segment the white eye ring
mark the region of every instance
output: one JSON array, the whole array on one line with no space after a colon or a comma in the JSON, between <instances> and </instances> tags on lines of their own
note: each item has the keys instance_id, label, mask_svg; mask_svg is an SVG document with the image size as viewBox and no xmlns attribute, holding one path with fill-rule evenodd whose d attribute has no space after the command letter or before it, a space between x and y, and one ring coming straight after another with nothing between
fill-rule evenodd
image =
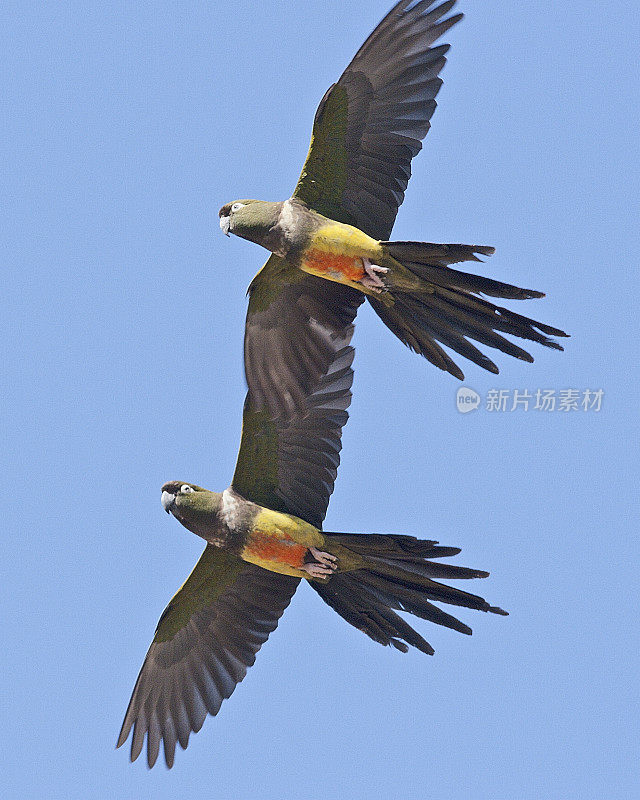
<instances>
[{"instance_id":1,"label":"white eye ring","mask_svg":"<svg viewBox=\"0 0 640 800\"><path fill-rule=\"evenodd\" d=\"M231 212L234 212L245 206L245 203L236 202L232 204L231 208Z\"/></svg>"},{"instance_id":2,"label":"white eye ring","mask_svg":"<svg viewBox=\"0 0 640 800\"><path fill-rule=\"evenodd\" d=\"M180 493L185 494L194 492L194 490L191 486L184 484L186 485L182 485L180 489Z\"/></svg>"}]
</instances>

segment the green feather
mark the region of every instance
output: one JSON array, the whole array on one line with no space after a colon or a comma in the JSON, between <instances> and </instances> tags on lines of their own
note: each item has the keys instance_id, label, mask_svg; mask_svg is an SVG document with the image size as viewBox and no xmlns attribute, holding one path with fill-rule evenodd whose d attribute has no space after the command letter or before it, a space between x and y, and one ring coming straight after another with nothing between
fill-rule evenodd
<instances>
[{"instance_id":1,"label":"green feather","mask_svg":"<svg viewBox=\"0 0 640 800\"><path fill-rule=\"evenodd\" d=\"M171 640L186 625L193 614L215 601L229 584L233 582L246 565L240 558L212 545L207 545L201 557L183 585L170 601L160 618L154 638L154 642L163 642Z\"/></svg>"},{"instance_id":2,"label":"green feather","mask_svg":"<svg viewBox=\"0 0 640 800\"><path fill-rule=\"evenodd\" d=\"M267 410L253 411L244 409L241 444L232 485L241 495L260 505L276 510L281 504L275 494L278 484L277 466L278 462L278 439L276 427Z\"/></svg>"},{"instance_id":3,"label":"green feather","mask_svg":"<svg viewBox=\"0 0 640 800\"><path fill-rule=\"evenodd\" d=\"M271 255L260 271L256 274L249 287L250 300L248 314L264 311L279 297L283 286L291 285L303 281L305 276L304 272L283 259L275 255Z\"/></svg>"},{"instance_id":4,"label":"green feather","mask_svg":"<svg viewBox=\"0 0 640 800\"><path fill-rule=\"evenodd\" d=\"M309 151L298 183L293 196L303 200L309 207L330 218L348 224L352 224L352 220L342 207L342 199L347 180L348 169L348 156L346 142L348 123L348 103L347 92L343 87L336 85L329 92L319 107L315 117Z\"/></svg>"}]
</instances>

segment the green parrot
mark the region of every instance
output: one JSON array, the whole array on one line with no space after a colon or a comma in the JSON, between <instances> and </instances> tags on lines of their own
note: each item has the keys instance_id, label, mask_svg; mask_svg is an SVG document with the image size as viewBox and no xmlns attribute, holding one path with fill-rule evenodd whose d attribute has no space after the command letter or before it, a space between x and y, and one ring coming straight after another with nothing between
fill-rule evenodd
<instances>
[{"instance_id":1,"label":"green parrot","mask_svg":"<svg viewBox=\"0 0 640 800\"><path fill-rule=\"evenodd\" d=\"M442 345L495 374L499 368L469 340L493 347L524 361L534 361L530 354L501 335L505 333L560 350L564 349L552 337L567 337L563 331L512 312L479 296L513 299L541 298L544 294L453 269L452 264L491 255L494 247L388 240L411 173L411 163L429 129L449 45L432 45L463 17L461 13L446 17L456 3L450 0L432 9L433 0L401 0L373 31L340 78L326 93L316 112L309 152L293 196L282 203L244 199L225 204L219 211L221 229L260 245L274 253L250 286L251 296L258 295L260 309L280 299L286 284L294 284L308 274L354 288L363 300L365 295L381 319L402 342L440 368L463 380L464 374Z\"/></svg>"},{"instance_id":2,"label":"green parrot","mask_svg":"<svg viewBox=\"0 0 640 800\"><path fill-rule=\"evenodd\" d=\"M208 712L214 716L254 661L257 652L274 629L303 577L346 620L380 643L407 653L409 644L428 655L434 652L430 644L395 612L400 610L469 635L472 629L430 601L505 615L503 610L470 593L441 583L438 579L487 578L487 572L432 561L461 552L458 548L438 546L438 542L402 535L328 533L319 530L334 483L342 427L350 399L352 349L340 347L339 368L329 372L322 388L307 399L304 413L294 412L285 419L245 410L241 448L232 485L220 494L193 484L173 480L162 487L162 507L207 544L197 566L164 611L136 683L117 744L121 747L133 729L131 760L138 758L147 737L147 761L153 767L163 742L166 764L172 767L177 743L186 748L191 731L199 731ZM302 516L274 510L273 506L296 508ZM270 463L271 470L256 470L256 464ZM269 506L256 502L257 498L271 498Z\"/></svg>"}]
</instances>

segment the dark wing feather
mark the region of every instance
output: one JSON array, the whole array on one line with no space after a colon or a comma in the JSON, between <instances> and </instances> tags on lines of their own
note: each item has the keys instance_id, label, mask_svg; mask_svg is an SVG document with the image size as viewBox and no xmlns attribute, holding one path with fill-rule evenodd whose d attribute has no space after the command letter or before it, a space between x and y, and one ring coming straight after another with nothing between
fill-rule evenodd
<instances>
[{"instance_id":1,"label":"dark wing feather","mask_svg":"<svg viewBox=\"0 0 640 800\"><path fill-rule=\"evenodd\" d=\"M147 759L150 768L154 765L162 742L167 766L173 766L176 742L186 749L190 733L199 731L207 714L216 715L224 698L228 698L254 662L256 654L274 629L296 590L299 579L266 571L208 544L194 570L164 611L139 675L126 713L117 746L123 745L132 730L131 761L138 757L147 738Z\"/></svg>"},{"instance_id":2,"label":"dark wing feather","mask_svg":"<svg viewBox=\"0 0 640 800\"><path fill-rule=\"evenodd\" d=\"M349 344L353 331L353 320L364 295L355 290L302 272L273 255L251 284L245 335L245 367L248 389L244 410L241 446L232 486L243 497L271 509L293 514L321 528L336 476L341 446L341 431L348 418L347 411L351 398L353 348Z\"/></svg>"},{"instance_id":3,"label":"dark wing feather","mask_svg":"<svg viewBox=\"0 0 640 800\"><path fill-rule=\"evenodd\" d=\"M455 0L449 0L434 8L432 0L402 0L385 17L362 46L337 83L330 88L321 102L315 117L310 150L294 195L319 212L333 219L354 225L377 239L388 239L411 174L411 160L420 150L436 105L435 98L442 84L440 75L449 45L432 46L441 36L462 18L462 14L446 17L455 4Z\"/></svg>"}]
</instances>

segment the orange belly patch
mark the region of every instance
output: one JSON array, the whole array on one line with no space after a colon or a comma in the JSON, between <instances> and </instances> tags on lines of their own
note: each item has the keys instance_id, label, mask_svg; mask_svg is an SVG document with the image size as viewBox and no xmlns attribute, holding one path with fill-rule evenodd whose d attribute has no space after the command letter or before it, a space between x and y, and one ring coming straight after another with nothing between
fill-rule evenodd
<instances>
[{"instance_id":1,"label":"orange belly patch","mask_svg":"<svg viewBox=\"0 0 640 800\"><path fill-rule=\"evenodd\" d=\"M355 282L361 281L365 274L362 258L337 254L318 249L313 247L303 255L302 264L304 269L315 274L335 280L347 280Z\"/></svg>"},{"instance_id":2,"label":"orange belly patch","mask_svg":"<svg viewBox=\"0 0 640 800\"><path fill-rule=\"evenodd\" d=\"M251 534L243 550L242 556L266 562L273 562L299 568L303 565L308 548L283 535L283 539L275 535L265 534L258 531Z\"/></svg>"}]
</instances>

